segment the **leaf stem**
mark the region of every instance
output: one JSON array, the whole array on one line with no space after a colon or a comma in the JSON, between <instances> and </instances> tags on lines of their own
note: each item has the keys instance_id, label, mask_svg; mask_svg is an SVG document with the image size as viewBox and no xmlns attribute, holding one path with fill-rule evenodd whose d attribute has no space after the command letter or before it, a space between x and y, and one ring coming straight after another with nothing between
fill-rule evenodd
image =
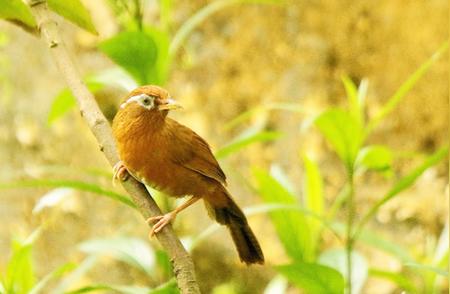
<instances>
[{"instance_id":1,"label":"leaf stem","mask_svg":"<svg viewBox=\"0 0 450 294\"><path fill-rule=\"evenodd\" d=\"M346 255L347 261L346 265L347 269L347 293L350 294L352 293L352 266L351 257L354 243L354 239L352 233L353 226L355 213L354 200L354 174L353 167L349 167L347 171L348 177L348 189L349 187L347 203L348 209L347 219L346 242Z\"/></svg>"},{"instance_id":2,"label":"leaf stem","mask_svg":"<svg viewBox=\"0 0 450 294\"><path fill-rule=\"evenodd\" d=\"M134 13L134 18L135 20L139 31L142 31L143 27L143 11L142 4L140 0L134 0L134 4L135 8Z\"/></svg>"}]
</instances>

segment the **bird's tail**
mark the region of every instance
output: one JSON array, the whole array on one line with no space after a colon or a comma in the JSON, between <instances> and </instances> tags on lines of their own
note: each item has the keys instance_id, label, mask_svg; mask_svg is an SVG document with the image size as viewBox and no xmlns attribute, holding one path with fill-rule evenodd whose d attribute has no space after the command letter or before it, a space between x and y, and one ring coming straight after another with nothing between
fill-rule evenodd
<instances>
[{"instance_id":1,"label":"bird's tail","mask_svg":"<svg viewBox=\"0 0 450 294\"><path fill-rule=\"evenodd\" d=\"M264 262L264 256L258 241L250 227L244 214L231 197L226 190L222 188L214 195L213 199L204 198L205 205L208 211L209 215L219 223L228 227L237 250L241 261L250 264L256 263L263 264Z\"/></svg>"}]
</instances>

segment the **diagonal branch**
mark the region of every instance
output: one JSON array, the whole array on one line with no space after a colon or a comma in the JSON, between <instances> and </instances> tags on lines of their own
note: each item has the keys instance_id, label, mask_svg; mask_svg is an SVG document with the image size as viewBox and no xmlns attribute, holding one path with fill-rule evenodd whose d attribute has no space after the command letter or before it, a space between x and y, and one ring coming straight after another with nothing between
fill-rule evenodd
<instances>
[{"instance_id":1,"label":"diagonal branch","mask_svg":"<svg viewBox=\"0 0 450 294\"><path fill-rule=\"evenodd\" d=\"M28 0L33 14L36 19L42 38L47 42L55 62L62 76L65 80L77 101L81 113L99 144L100 149L112 166L118 162L119 158L116 150L115 143L110 125L99 108L93 96L89 91L83 82L72 61L60 37L56 22L52 19L45 0ZM178 285L182 293L200 293L196 280L193 262L190 256L174 233L170 226L166 226L161 232L157 234L157 238L170 257L173 265L175 275ZM142 184L128 176L128 180L121 184L129 194L143 216L146 219L152 216L161 215L161 212L151 196Z\"/></svg>"}]
</instances>

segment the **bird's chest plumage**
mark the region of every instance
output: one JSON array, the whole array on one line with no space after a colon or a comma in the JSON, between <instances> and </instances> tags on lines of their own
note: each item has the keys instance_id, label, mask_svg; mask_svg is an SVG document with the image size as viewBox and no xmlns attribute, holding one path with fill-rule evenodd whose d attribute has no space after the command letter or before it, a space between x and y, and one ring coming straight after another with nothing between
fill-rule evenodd
<instances>
[{"instance_id":1,"label":"bird's chest plumage","mask_svg":"<svg viewBox=\"0 0 450 294\"><path fill-rule=\"evenodd\" d=\"M147 185L172 196L179 197L187 195L193 195L200 196L213 190L218 183L213 179L209 177L207 172L197 171L195 167L189 166L186 162L200 160L193 151L197 148L193 144L192 136L193 132L170 120L163 123L155 127L155 123L147 120L140 119L135 121L131 124L122 123L119 116L118 120L113 128L117 142L120 157L128 171L137 179Z\"/></svg>"},{"instance_id":2,"label":"bird's chest plumage","mask_svg":"<svg viewBox=\"0 0 450 294\"><path fill-rule=\"evenodd\" d=\"M172 160L173 154L170 154L170 144L176 144L176 137L168 130L162 129L155 132L149 132L128 136L127 140L119 141L118 144L121 159L131 174L138 180L148 186L172 196L178 197L193 194L192 188L192 173L177 164Z\"/></svg>"},{"instance_id":3,"label":"bird's chest plumage","mask_svg":"<svg viewBox=\"0 0 450 294\"><path fill-rule=\"evenodd\" d=\"M176 169L170 158L168 147L172 138L166 134L162 134L158 133L144 133L138 136L136 135L129 138L119 146L121 159L127 168L137 179L145 184L163 192L174 196L178 196L171 181L175 176Z\"/></svg>"}]
</instances>

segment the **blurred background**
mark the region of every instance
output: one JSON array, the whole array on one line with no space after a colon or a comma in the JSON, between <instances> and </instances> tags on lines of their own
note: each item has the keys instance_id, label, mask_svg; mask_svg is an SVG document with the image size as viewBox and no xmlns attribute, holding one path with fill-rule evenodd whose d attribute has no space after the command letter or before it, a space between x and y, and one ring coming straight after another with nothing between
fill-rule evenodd
<instances>
[{"instance_id":1,"label":"blurred background","mask_svg":"<svg viewBox=\"0 0 450 294\"><path fill-rule=\"evenodd\" d=\"M202 204L196 204L179 215L173 227L193 256L201 293L342 293L346 278L346 224L355 229L352 269L352 293L448 293L448 166L446 162L448 135L448 52L445 42L448 38L448 1L334 1L248 1L106 0L71 2L72 8L51 6L68 50L108 119L112 119L123 96L137 85L153 83L164 86L185 108L169 115L197 132L209 142L228 178L229 188L239 205L244 209L266 255L266 265L247 267L240 263L227 230L213 225ZM31 15L7 15L4 10L0 16L16 22L0 21L0 269L3 293L52 293L97 291L107 293L175 293L169 259L156 240L147 240L148 228L119 185L111 184L112 171L73 102L44 42L22 28L35 29ZM161 208L166 211L180 204L152 190Z\"/></svg>"}]
</instances>

